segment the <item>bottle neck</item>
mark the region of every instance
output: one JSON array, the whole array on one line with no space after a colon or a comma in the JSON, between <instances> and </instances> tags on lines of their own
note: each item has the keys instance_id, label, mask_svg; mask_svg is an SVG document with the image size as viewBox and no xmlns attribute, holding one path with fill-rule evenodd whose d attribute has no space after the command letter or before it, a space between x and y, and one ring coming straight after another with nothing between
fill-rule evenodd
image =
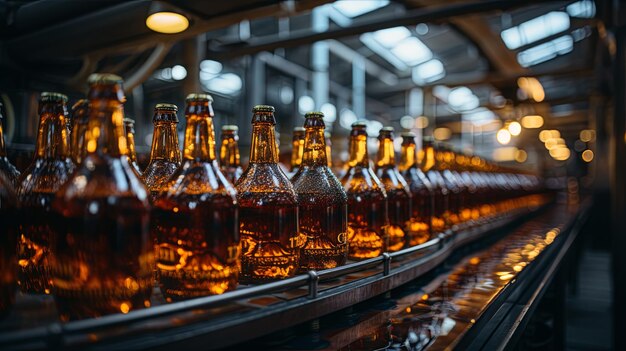
<instances>
[{"instance_id":1,"label":"bottle neck","mask_svg":"<svg viewBox=\"0 0 626 351\"><path fill-rule=\"evenodd\" d=\"M425 145L419 152L418 156L420 163L420 167L424 173L432 169L436 166L435 153L434 148L430 145Z\"/></svg>"},{"instance_id":2,"label":"bottle neck","mask_svg":"<svg viewBox=\"0 0 626 351\"><path fill-rule=\"evenodd\" d=\"M323 127L308 127L306 128L303 151L302 165L307 167L320 166L328 165L327 148Z\"/></svg>"},{"instance_id":3,"label":"bottle neck","mask_svg":"<svg viewBox=\"0 0 626 351\"><path fill-rule=\"evenodd\" d=\"M63 159L69 157L69 138L67 126L67 113L64 105L52 103L45 103L40 106L40 117L38 133L37 137L35 154L37 158L49 158Z\"/></svg>"},{"instance_id":4,"label":"bottle neck","mask_svg":"<svg viewBox=\"0 0 626 351\"><path fill-rule=\"evenodd\" d=\"M216 159L215 147L216 147L214 128L212 117L208 115L202 115L192 114L186 116L187 122L184 144L184 153L183 158L187 160L206 161L207 163Z\"/></svg>"},{"instance_id":5,"label":"bottle neck","mask_svg":"<svg viewBox=\"0 0 626 351\"><path fill-rule=\"evenodd\" d=\"M156 121L154 123L154 127L151 151L150 157L150 161L161 160L179 164L181 160L176 122Z\"/></svg>"},{"instance_id":6,"label":"bottle neck","mask_svg":"<svg viewBox=\"0 0 626 351\"><path fill-rule=\"evenodd\" d=\"M403 171L415 166L417 164L416 155L416 145L413 141L412 143L403 143L401 146L401 157L400 162L399 169Z\"/></svg>"},{"instance_id":7,"label":"bottle neck","mask_svg":"<svg viewBox=\"0 0 626 351\"><path fill-rule=\"evenodd\" d=\"M127 145L128 149L128 155L131 161L133 162L137 162L137 158L136 154L134 137L134 133L132 129L128 128L126 132Z\"/></svg>"},{"instance_id":8,"label":"bottle neck","mask_svg":"<svg viewBox=\"0 0 626 351\"><path fill-rule=\"evenodd\" d=\"M272 123L264 122L255 122L253 124L250 163L278 163L278 154L274 126Z\"/></svg>"},{"instance_id":9,"label":"bottle neck","mask_svg":"<svg viewBox=\"0 0 626 351\"><path fill-rule=\"evenodd\" d=\"M301 165L303 160L304 148L305 141L304 137L296 136L293 139L292 145L291 166L292 171Z\"/></svg>"},{"instance_id":10,"label":"bottle neck","mask_svg":"<svg viewBox=\"0 0 626 351\"><path fill-rule=\"evenodd\" d=\"M384 137L379 140L379 145L377 161L376 167L395 167L395 152L394 148L393 141L390 137Z\"/></svg>"},{"instance_id":11,"label":"bottle neck","mask_svg":"<svg viewBox=\"0 0 626 351\"><path fill-rule=\"evenodd\" d=\"M222 141L220 149L220 164L225 167L240 167L240 155L238 145L238 137L234 134L222 134Z\"/></svg>"},{"instance_id":12,"label":"bottle neck","mask_svg":"<svg viewBox=\"0 0 626 351\"><path fill-rule=\"evenodd\" d=\"M100 99L96 98L90 101L90 116L87 130L85 134L85 140L88 154L108 155L114 157L119 157L123 155L128 155L128 148L126 135L123 122L124 116L123 106L120 101L113 99Z\"/></svg>"},{"instance_id":13,"label":"bottle neck","mask_svg":"<svg viewBox=\"0 0 626 351\"><path fill-rule=\"evenodd\" d=\"M4 135L2 124L2 119L0 119L0 157L5 157L7 156L5 144Z\"/></svg>"},{"instance_id":14,"label":"bottle neck","mask_svg":"<svg viewBox=\"0 0 626 351\"><path fill-rule=\"evenodd\" d=\"M353 134L350 138L350 144L349 148L350 156L348 164L351 167L360 166L365 167L369 167L369 159L367 147L367 135L363 133L364 134Z\"/></svg>"}]
</instances>

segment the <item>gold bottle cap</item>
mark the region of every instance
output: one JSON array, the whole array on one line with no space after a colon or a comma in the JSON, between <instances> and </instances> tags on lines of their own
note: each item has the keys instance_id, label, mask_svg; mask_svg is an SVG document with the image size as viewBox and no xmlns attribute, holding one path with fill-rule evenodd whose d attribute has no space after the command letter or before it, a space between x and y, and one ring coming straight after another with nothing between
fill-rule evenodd
<instances>
[{"instance_id":1,"label":"gold bottle cap","mask_svg":"<svg viewBox=\"0 0 626 351\"><path fill-rule=\"evenodd\" d=\"M119 76L114 74L106 73L93 73L88 78L88 84L93 85L108 85L123 84L123 79Z\"/></svg>"},{"instance_id":2,"label":"gold bottle cap","mask_svg":"<svg viewBox=\"0 0 626 351\"><path fill-rule=\"evenodd\" d=\"M422 140L423 142L423 144L428 144L432 145L434 140L433 141L433 137L429 136L424 136Z\"/></svg>"},{"instance_id":3,"label":"gold bottle cap","mask_svg":"<svg viewBox=\"0 0 626 351\"><path fill-rule=\"evenodd\" d=\"M386 126L382 128L381 128L380 132L387 132L392 133L394 132L394 128L390 126Z\"/></svg>"},{"instance_id":4,"label":"gold bottle cap","mask_svg":"<svg viewBox=\"0 0 626 351\"><path fill-rule=\"evenodd\" d=\"M352 123L351 127L354 128L366 128L367 126L367 122L365 121L357 121L353 123Z\"/></svg>"},{"instance_id":5,"label":"gold bottle cap","mask_svg":"<svg viewBox=\"0 0 626 351\"><path fill-rule=\"evenodd\" d=\"M54 92L42 92L40 97L40 101L43 102L60 102L67 103L68 99L69 98L65 95L60 93Z\"/></svg>"},{"instance_id":6,"label":"gold bottle cap","mask_svg":"<svg viewBox=\"0 0 626 351\"><path fill-rule=\"evenodd\" d=\"M415 138L416 136L416 134L412 132L403 132L402 134L401 132L401 137L406 138Z\"/></svg>"},{"instance_id":7,"label":"gold bottle cap","mask_svg":"<svg viewBox=\"0 0 626 351\"><path fill-rule=\"evenodd\" d=\"M304 117L307 118L324 118L324 116L323 112L316 111L313 111L305 113Z\"/></svg>"},{"instance_id":8,"label":"gold bottle cap","mask_svg":"<svg viewBox=\"0 0 626 351\"><path fill-rule=\"evenodd\" d=\"M155 106L155 110L164 110L177 112L178 111L178 107L174 104L166 103L159 103Z\"/></svg>"},{"instance_id":9,"label":"gold bottle cap","mask_svg":"<svg viewBox=\"0 0 626 351\"><path fill-rule=\"evenodd\" d=\"M221 131L232 131L237 132L239 128L238 127L237 125L223 125L221 129L223 130Z\"/></svg>"},{"instance_id":10,"label":"gold bottle cap","mask_svg":"<svg viewBox=\"0 0 626 351\"><path fill-rule=\"evenodd\" d=\"M192 93L186 96L186 102L194 101L198 101L202 102L204 101L213 102L213 98L211 95L204 93Z\"/></svg>"},{"instance_id":11,"label":"gold bottle cap","mask_svg":"<svg viewBox=\"0 0 626 351\"><path fill-rule=\"evenodd\" d=\"M269 112L273 113L275 112L275 108L273 106L267 105L257 105L253 107L252 111L253 113L264 112Z\"/></svg>"}]
</instances>

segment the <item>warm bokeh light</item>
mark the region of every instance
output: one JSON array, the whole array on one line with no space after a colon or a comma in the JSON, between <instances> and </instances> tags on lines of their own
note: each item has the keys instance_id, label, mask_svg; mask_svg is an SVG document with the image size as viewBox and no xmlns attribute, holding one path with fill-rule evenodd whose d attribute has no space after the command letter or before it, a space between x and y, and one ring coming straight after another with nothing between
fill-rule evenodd
<instances>
[{"instance_id":1,"label":"warm bokeh light","mask_svg":"<svg viewBox=\"0 0 626 351\"><path fill-rule=\"evenodd\" d=\"M452 132L449 128L443 127L439 127L441 128L436 128L433 132L433 136L436 140L440 140L440 141L444 140L448 140L451 138Z\"/></svg>"},{"instance_id":2,"label":"warm bokeh light","mask_svg":"<svg viewBox=\"0 0 626 351\"><path fill-rule=\"evenodd\" d=\"M519 163L524 163L527 159L527 152L524 150L520 149L516 151L515 157L515 161Z\"/></svg>"},{"instance_id":3,"label":"warm bokeh light","mask_svg":"<svg viewBox=\"0 0 626 351\"><path fill-rule=\"evenodd\" d=\"M548 139L555 138L560 138L560 132L557 130L542 130L539 134L539 140L545 143Z\"/></svg>"},{"instance_id":4,"label":"warm bokeh light","mask_svg":"<svg viewBox=\"0 0 626 351\"><path fill-rule=\"evenodd\" d=\"M545 143L545 147L549 150L560 147L564 147L566 144L564 139L560 138L549 138Z\"/></svg>"},{"instance_id":5,"label":"warm bokeh light","mask_svg":"<svg viewBox=\"0 0 626 351\"><path fill-rule=\"evenodd\" d=\"M564 147L557 147L559 148L554 148L550 150L550 154L555 160L562 161L569 159L570 155L570 151L568 148Z\"/></svg>"},{"instance_id":6,"label":"warm bokeh light","mask_svg":"<svg viewBox=\"0 0 626 351\"><path fill-rule=\"evenodd\" d=\"M596 141L595 140L595 130L582 130L580 133L579 137L581 141L586 142Z\"/></svg>"},{"instance_id":7,"label":"warm bokeh light","mask_svg":"<svg viewBox=\"0 0 626 351\"><path fill-rule=\"evenodd\" d=\"M415 119L415 127L420 129L424 129L428 127L429 123L429 121L427 117L425 116L420 116Z\"/></svg>"},{"instance_id":8,"label":"warm bokeh light","mask_svg":"<svg viewBox=\"0 0 626 351\"><path fill-rule=\"evenodd\" d=\"M539 115L527 115L529 116L524 116L521 120L521 125L525 128L530 129L534 129L542 127L544 123L543 117Z\"/></svg>"},{"instance_id":9,"label":"warm bokeh light","mask_svg":"<svg viewBox=\"0 0 626 351\"><path fill-rule=\"evenodd\" d=\"M179 33L185 31L189 26L189 20L184 16L180 14L173 12L157 12L147 17L146 22L146 26L150 29L158 33L171 34Z\"/></svg>"},{"instance_id":10,"label":"warm bokeh light","mask_svg":"<svg viewBox=\"0 0 626 351\"><path fill-rule=\"evenodd\" d=\"M517 82L520 89L522 89L527 96L533 100L537 102L542 102L545 98L545 92L539 80L533 77L520 77Z\"/></svg>"},{"instance_id":11,"label":"warm bokeh light","mask_svg":"<svg viewBox=\"0 0 626 351\"><path fill-rule=\"evenodd\" d=\"M499 162L504 162L511 161L515 160L516 155L518 151L517 147L512 146L510 147L503 147L494 149L492 153L492 157L494 161Z\"/></svg>"},{"instance_id":12,"label":"warm bokeh light","mask_svg":"<svg viewBox=\"0 0 626 351\"><path fill-rule=\"evenodd\" d=\"M586 150L584 151L583 151L581 156L583 161L588 163L592 161L594 158L594 154L592 150Z\"/></svg>"},{"instance_id":13,"label":"warm bokeh light","mask_svg":"<svg viewBox=\"0 0 626 351\"><path fill-rule=\"evenodd\" d=\"M521 132L522 128L519 122L515 121L512 121L508 126L508 130L512 136L518 136Z\"/></svg>"},{"instance_id":14,"label":"warm bokeh light","mask_svg":"<svg viewBox=\"0 0 626 351\"><path fill-rule=\"evenodd\" d=\"M503 145L504 145L508 144L511 140L511 133L506 129L500 129L497 133L496 138L499 143Z\"/></svg>"}]
</instances>

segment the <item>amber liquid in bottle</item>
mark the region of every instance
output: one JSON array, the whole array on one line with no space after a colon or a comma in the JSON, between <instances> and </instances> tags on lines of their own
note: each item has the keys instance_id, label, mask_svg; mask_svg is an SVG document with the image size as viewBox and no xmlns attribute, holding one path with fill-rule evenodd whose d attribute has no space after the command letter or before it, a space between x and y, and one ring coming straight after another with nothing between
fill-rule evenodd
<instances>
[{"instance_id":1,"label":"amber liquid in bottle","mask_svg":"<svg viewBox=\"0 0 626 351\"><path fill-rule=\"evenodd\" d=\"M435 152L433 145L432 139L428 138L424 138L423 143L423 147L419 152L419 157L420 167L422 171L427 177L432 187L433 195L434 198L433 205L434 203L431 220L431 229L433 234L437 234L442 232L448 227L449 223L448 217L449 213L448 205L449 199L449 192L445 185L443 177L436 167Z\"/></svg>"},{"instance_id":2,"label":"amber liquid in bottle","mask_svg":"<svg viewBox=\"0 0 626 351\"><path fill-rule=\"evenodd\" d=\"M450 156L448 152L448 147L442 144L435 148L436 169L440 172L445 185L449 192L448 209L447 217L449 221L449 226L461 223L461 212L462 208L464 187L463 188L462 180L458 178L458 175L452 171L452 165L450 162Z\"/></svg>"},{"instance_id":3,"label":"amber liquid in bottle","mask_svg":"<svg viewBox=\"0 0 626 351\"><path fill-rule=\"evenodd\" d=\"M90 103L89 121L86 136L87 155L80 166L57 193L52 206L55 217L55 235L51 247L51 274L54 286L54 294L61 320L95 317L116 312L127 313L132 310L148 307L154 280L154 248L149 236L150 211L147 190L132 170L129 161L126 136L123 123L124 114L123 107L124 96L121 77L109 74L95 74L89 77L90 88L88 96Z\"/></svg>"},{"instance_id":4,"label":"amber liquid in bottle","mask_svg":"<svg viewBox=\"0 0 626 351\"><path fill-rule=\"evenodd\" d=\"M295 275L299 266L300 248L306 241L299 235L298 220L298 205L297 196L292 185L285 174L278 165L278 153L275 136L274 107L261 105L254 108L252 122L253 127L250 162L236 185L240 210L240 229L242 253L240 282L256 283L287 278Z\"/></svg>"},{"instance_id":5,"label":"amber liquid in bottle","mask_svg":"<svg viewBox=\"0 0 626 351\"><path fill-rule=\"evenodd\" d=\"M392 252L397 251L403 248L407 242L408 237L407 232L409 228L411 215L411 194L405 179L399 172L395 163L395 152L393 142L393 127L385 127L381 129L378 137L379 143L378 155L376 165L376 174L385 188L387 195L389 226L388 224L387 231L389 238L388 251Z\"/></svg>"},{"instance_id":6,"label":"amber liquid in bottle","mask_svg":"<svg viewBox=\"0 0 626 351\"><path fill-rule=\"evenodd\" d=\"M327 165L326 148L324 134L325 125L322 112L311 112L306 114L304 126L306 130L304 142L303 159L298 171L291 180L298 195L300 228L300 233L307 238L301 252L300 265L300 271L327 269L336 267L344 264L348 254L347 231L347 196L341 184Z\"/></svg>"},{"instance_id":7,"label":"amber liquid in bottle","mask_svg":"<svg viewBox=\"0 0 626 351\"><path fill-rule=\"evenodd\" d=\"M295 174L301 165L303 159L305 136L305 129L302 127L295 127L293 131L292 146L292 150L290 168L290 173Z\"/></svg>"},{"instance_id":8,"label":"amber liquid in bottle","mask_svg":"<svg viewBox=\"0 0 626 351\"><path fill-rule=\"evenodd\" d=\"M39 113L40 117L35 154L32 162L26 169L20 178L18 190L18 198L20 205L20 219L18 245L18 262L19 266L18 283L23 292L50 294L49 259L51 228L50 208L56 192L69 177L74 167L69 155L69 137L67 127L67 119L66 96L58 93L42 93L39 103Z\"/></svg>"},{"instance_id":9,"label":"amber liquid in bottle","mask_svg":"<svg viewBox=\"0 0 626 351\"><path fill-rule=\"evenodd\" d=\"M128 156L133 170L140 179L144 178L143 177L143 173L140 168L137 162L137 158L135 144L135 137L134 139L135 132L134 128L135 122L133 119L128 118L124 118L124 127L126 134L127 146L128 152Z\"/></svg>"},{"instance_id":10,"label":"amber liquid in bottle","mask_svg":"<svg viewBox=\"0 0 626 351\"><path fill-rule=\"evenodd\" d=\"M168 187L168 181L172 175L181 164L181 160L177 129L178 120L177 113L178 109L176 105L170 104L157 104L154 111L153 121L154 127L150 157L150 161L143 174L144 182L150 193L151 200L155 202L159 195L166 191Z\"/></svg>"},{"instance_id":11,"label":"amber liquid in bottle","mask_svg":"<svg viewBox=\"0 0 626 351\"><path fill-rule=\"evenodd\" d=\"M154 227L156 242L157 275L161 290L168 301L185 299L214 294L219 294L237 288L240 265L239 224L236 191L221 172L217 163L215 150L216 146L213 119L214 114L211 104L212 98L206 94L190 94L186 100L187 104L185 112L187 124L185 133L183 162L173 174L167 192L156 201L155 207Z\"/></svg>"},{"instance_id":12,"label":"amber liquid in bottle","mask_svg":"<svg viewBox=\"0 0 626 351\"><path fill-rule=\"evenodd\" d=\"M15 301L17 266L16 253L15 249L17 242L17 236L16 231L17 227L16 218L17 199L12 184L4 175L0 174L0 273L0 312L0 317L4 316L8 311Z\"/></svg>"},{"instance_id":13,"label":"amber liquid in bottle","mask_svg":"<svg viewBox=\"0 0 626 351\"><path fill-rule=\"evenodd\" d=\"M75 165L80 165L86 154L85 135L87 130L89 113L89 102L85 99L81 99L74 104L71 109L72 120L71 147L71 156Z\"/></svg>"},{"instance_id":14,"label":"amber liquid in bottle","mask_svg":"<svg viewBox=\"0 0 626 351\"><path fill-rule=\"evenodd\" d=\"M431 220L434 204L433 190L429 180L419 167L417 161L417 152L415 140L415 135L412 133L403 133L402 137L400 170L408 184L412 195L412 212L407 234L407 246L413 246L418 245L429 240L431 236Z\"/></svg>"},{"instance_id":15,"label":"amber liquid in bottle","mask_svg":"<svg viewBox=\"0 0 626 351\"><path fill-rule=\"evenodd\" d=\"M4 130L2 124L2 122L4 119L2 112L3 103L0 103L0 174L6 177L13 187L17 186L20 173L12 163L8 159L5 145L4 134Z\"/></svg>"},{"instance_id":16,"label":"amber liquid in bottle","mask_svg":"<svg viewBox=\"0 0 626 351\"><path fill-rule=\"evenodd\" d=\"M325 132L324 136L325 136L326 147L327 165L332 171L333 164L332 159L332 148L331 135L329 132Z\"/></svg>"},{"instance_id":17,"label":"amber liquid in bottle","mask_svg":"<svg viewBox=\"0 0 626 351\"><path fill-rule=\"evenodd\" d=\"M366 124L362 122L354 122L350 136L350 151L349 168L341 180L348 197L348 227L349 259L365 259L379 256L386 251L389 239L386 229L388 223L387 204L387 197L384 187L370 166L367 148L367 141Z\"/></svg>"},{"instance_id":18,"label":"amber liquid in bottle","mask_svg":"<svg viewBox=\"0 0 626 351\"><path fill-rule=\"evenodd\" d=\"M223 125L221 135L220 158L220 168L222 172L232 184L236 184L243 172L240 161L240 156L238 144L239 137L238 134L238 127L234 125Z\"/></svg>"}]
</instances>

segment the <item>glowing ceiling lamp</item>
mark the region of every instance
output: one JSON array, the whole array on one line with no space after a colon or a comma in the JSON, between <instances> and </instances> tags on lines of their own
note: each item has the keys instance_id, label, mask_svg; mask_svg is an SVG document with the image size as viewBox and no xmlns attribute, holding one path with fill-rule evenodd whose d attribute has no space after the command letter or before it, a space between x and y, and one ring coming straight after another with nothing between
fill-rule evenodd
<instances>
[{"instance_id":1,"label":"glowing ceiling lamp","mask_svg":"<svg viewBox=\"0 0 626 351\"><path fill-rule=\"evenodd\" d=\"M157 12L148 16L146 20L146 26L150 29L158 33L171 34L179 33L185 31L189 26L189 20L183 15L178 13L172 12Z\"/></svg>"},{"instance_id":2,"label":"glowing ceiling lamp","mask_svg":"<svg viewBox=\"0 0 626 351\"><path fill-rule=\"evenodd\" d=\"M512 136L518 136L521 132L521 126L519 122L515 121L512 121L508 126L508 130Z\"/></svg>"}]
</instances>

